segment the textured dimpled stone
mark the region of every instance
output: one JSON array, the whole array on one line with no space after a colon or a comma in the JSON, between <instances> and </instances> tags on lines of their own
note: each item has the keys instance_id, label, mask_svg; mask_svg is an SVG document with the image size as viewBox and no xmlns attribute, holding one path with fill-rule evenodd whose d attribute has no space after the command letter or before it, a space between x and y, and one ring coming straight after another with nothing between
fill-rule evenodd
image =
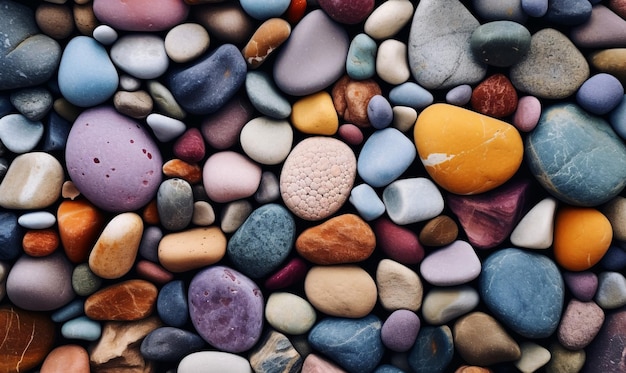
<instances>
[{"instance_id":1,"label":"textured dimpled stone","mask_svg":"<svg viewBox=\"0 0 626 373\"><path fill-rule=\"evenodd\" d=\"M311 221L321 220L336 212L345 202L349 198L356 174L356 158L352 150L344 143L336 139L324 137L309 137L299 143L292 151L284 163L280 178L280 187L282 199L289 210L300 218Z\"/></svg>"}]
</instances>

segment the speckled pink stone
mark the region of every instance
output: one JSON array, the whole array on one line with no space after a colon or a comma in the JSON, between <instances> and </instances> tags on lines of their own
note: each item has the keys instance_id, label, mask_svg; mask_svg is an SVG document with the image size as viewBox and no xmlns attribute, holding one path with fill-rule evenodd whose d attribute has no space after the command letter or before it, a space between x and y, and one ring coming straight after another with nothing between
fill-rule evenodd
<instances>
[{"instance_id":1,"label":"speckled pink stone","mask_svg":"<svg viewBox=\"0 0 626 373\"><path fill-rule=\"evenodd\" d=\"M513 125L519 130L523 132L528 132L533 130L536 126L539 120L541 113L541 103L535 96L525 96L519 99L516 111L513 117Z\"/></svg>"},{"instance_id":2,"label":"speckled pink stone","mask_svg":"<svg viewBox=\"0 0 626 373\"><path fill-rule=\"evenodd\" d=\"M259 166L248 158L240 154L233 151L224 151L213 154L206 161L203 170L203 184L208 197L215 202L223 203L245 198L252 196L256 191L260 183L262 171Z\"/></svg>"},{"instance_id":3,"label":"speckled pink stone","mask_svg":"<svg viewBox=\"0 0 626 373\"><path fill-rule=\"evenodd\" d=\"M283 167L280 178L280 189L282 198L287 208L296 215L304 220L315 221L323 219L333 214L343 206L350 194L356 174L356 158L350 147L340 140L328 137L315 136L305 139L296 145L285 161Z\"/></svg>"},{"instance_id":4,"label":"speckled pink stone","mask_svg":"<svg viewBox=\"0 0 626 373\"><path fill-rule=\"evenodd\" d=\"M93 0L93 10L96 17L99 21L112 27L119 30L136 31L160 31L169 29L182 22L186 19L189 11L189 6L182 0Z\"/></svg>"}]
</instances>

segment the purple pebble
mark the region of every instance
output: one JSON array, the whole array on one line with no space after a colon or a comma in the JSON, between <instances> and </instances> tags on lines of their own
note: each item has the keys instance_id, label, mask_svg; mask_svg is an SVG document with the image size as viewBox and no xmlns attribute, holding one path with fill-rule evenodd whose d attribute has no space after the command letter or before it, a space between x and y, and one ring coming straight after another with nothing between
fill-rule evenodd
<instances>
[{"instance_id":1,"label":"purple pebble","mask_svg":"<svg viewBox=\"0 0 626 373\"><path fill-rule=\"evenodd\" d=\"M395 311L387 318L382 327L381 332L381 338L384 345L391 350L398 352L404 352L409 350L414 344L420 329L420 321L418 316L412 311L400 309Z\"/></svg>"},{"instance_id":2,"label":"purple pebble","mask_svg":"<svg viewBox=\"0 0 626 373\"><path fill-rule=\"evenodd\" d=\"M592 300L596 292L598 285L598 277L592 272L587 271L583 272L563 272L563 278L568 288L574 296L581 301L587 302Z\"/></svg>"},{"instance_id":3,"label":"purple pebble","mask_svg":"<svg viewBox=\"0 0 626 373\"><path fill-rule=\"evenodd\" d=\"M377 129L387 128L391 123L393 119L393 110L388 100L384 97L380 95L374 95L370 100L368 104L367 110L368 118L372 126Z\"/></svg>"},{"instance_id":4,"label":"purple pebble","mask_svg":"<svg viewBox=\"0 0 626 373\"><path fill-rule=\"evenodd\" d=\"M603 115L614 109L621 101L624 95L624 88L618 79L612 75L604 73L599 73L588 79L582 85L579 89L576 95L576 101L581 107L591 113L599 115Z\"/></svg>"}]
</instances>

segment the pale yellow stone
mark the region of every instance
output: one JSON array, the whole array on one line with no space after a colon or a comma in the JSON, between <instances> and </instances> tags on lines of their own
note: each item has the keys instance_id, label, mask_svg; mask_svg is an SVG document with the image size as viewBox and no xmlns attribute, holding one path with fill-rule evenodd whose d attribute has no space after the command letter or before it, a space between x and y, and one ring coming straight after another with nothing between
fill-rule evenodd
<instances>
[{"instance_id":1,"label":"pale yellow stone","mask_svg":"<svg viewBox=\"0 0 626 373\"><path fill-rule=\"evenodd\" d=\"M308 332L315 323L316 319L316 314L315 310L308 301L294 294L283 292L275 292L268 297L265 310L265 318L272 327L280 332L292 335L300 335Z\"/></svg>"},{"instance_id":2,"label":"pale yellow stone","mask_svg":"<svg viewBox=\"0 0 626 373\"><path fill-rule=\"evenodd\" d=\"M116 279L121 277L128 273L134 264L143 232L143 222L140 216L132 212L128 212L117 215L107 224L94 246L89 256L89 266L93 273L98 276L105 279Z\"/></svg>"},{"instance_id":3,"label":"pale yellow stone","mask_svg":"<svg viewBox=\"0 0 626 373\"><path fill-rule=\"evenodd\" d=\"M525 373L532 373L537 371L550 361L551 357L549 350L533 342L525 341L520 344L521 354L521 358L515 362L515 365L520 372Z\"/></svg>"},{"instance_id":4,"label":"pale yellow stone","mask_svg":"<svg viewBox=\"0 0 626 373\"><path fill-rule=\"evenodd\" d=\"M217 227L213 226L211 227L193 228L185 231L167 234L161 239L158 249L158 256L160 264L169 271L174 272L183 272L207 266L215 263L222 259L225 255L227 242L224 233Z\"/></svg>"},{"instance_id":5,"label":"pale yellow stone","mask_svg":"<svg viewBox=\"0 0 626 373\"><path fill-rule=\"evenodd\" d=\"M330 94L324 91L307 96L295 102L292 107L291 122L296 129L306 134L323 135L332 135L337 132L339 123L338 117Z\"/></svg>"}]
</instances>

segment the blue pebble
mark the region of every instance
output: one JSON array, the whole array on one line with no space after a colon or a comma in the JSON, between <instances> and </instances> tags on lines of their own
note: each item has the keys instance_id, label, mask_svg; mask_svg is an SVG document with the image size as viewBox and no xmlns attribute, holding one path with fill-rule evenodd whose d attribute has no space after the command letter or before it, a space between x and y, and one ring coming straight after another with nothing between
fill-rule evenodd
<instances>
[{"instance_id":1,"label":"blue pebble","mask_svg":"<svg viewBox=\"0 0 626 373\"><path fill-rule=\"evenodd\" d=\"M188 322L189 312L187 298L184 282L181 280L175 280L165 284L161 289L157 297L157 312L164 324L175 327L182 327Z\"/></svg>"},{"instance_id":2,"label":"blue pebble","mask_svg":"<svg viewBox=\"0 0 626 373\"><path fill-rule=\"evenodd\" d=\"M539 18L537 17L542 17L547 13L548 7L548 0L521 0L521 5L524 12L529 16Z\"/></svg>"},{"instance_id":3,"label":"blue pebble","mask_svg":"<svg viewBox=\"0 0 626 373\"><path fill-rule=\"evenodd\" d=\"M46 126L44 127L43 144L43 150L47 152L60 151L65 149L66 144L72 124L60 116L55 112L51 110Z\"/></svg>"},{"instance_id":4,"label":"blue pebble","mask_svg":"<svg viewBox=\"0 0 626 373\"><path fill-rule=\"evenodd\" d=\"M247 74L245 84L246 91L252 105L261 113L272 118L279 119L286 119L291 113L291 106L288 100L284 98L273 82L271 76L265 72L259 71L249 71Z\"/></svg>"},{"instance_id":5,"label":"blue pebble","mask_svg":"<svg viewBox=\"0 0 626 373\"><path fill-rule=\"evenodd\" d=\"M58 323L67 321L74 318L84 314L84 300L80 299L76 299L59 309L54 312L51 316L51 320Z\"/></svg>"},{"instance_id":6,"label":"blue pebble","mask_svg":"<svg viewBox=\"0 0 626 373\"><path fill-rule=\"evenodd\" d=\"M58 82L59 88L65 99L76 106L85 107L91 107L103 103L113 95L117 89L119 78L116 70L105 48L94 39L86 36L77 36L72 39L65 48L60 63L58 73Z\"/></svg>"},{"instance_id":7,"label":"blue pebble","mask_svg":"<svg viewBox=\"0 0 626 373\"><path fill-rule=\"evenodd\" d=\"M281 205L271 203L264 205L254 210L237 230L228 242L227 249L227 255L239 271L252 278L259 278L267 275L276 269L287 257L291 251L296 234L295 220L289 211Z\"/></svg>"},{"instance_id":8,"label":"blue pebble","mask_svg":"<svg viewBox=\"0 0 626 373\"><path fill-rule=\"evenodd\" d=\"M555 332L560 320L564 299L564 283L559 269L553 261L544 255L513 248L498 250L485 260L479 279L479 290L481 298L492 312L493 316L517 333L527 338L547 338Z\"/></svg>"},{"instance_id":9,"label":"blue pebble","mask_svg":"<svg viewBox=\"0 0 626 373\"><path fill-rule=\"evenodd\" d=\"M213 113L220 109L231 98L238 92L245 82L247 67L245 60L237 47L231 44L224 44L211 53L197 60L190 66L171 72L168 77L168 87L176 100L188 113L201 115Z\"/></svg>"},{"instance_id":10,"label":"blue pebble","mask_svg":"<svg viewBox=\"0 0 626 373\"><path fill-rule=\"evenodd\" d=\"M452 360L454 353L454 349L452 333L450 329L446 324L442 326L436 327L429 326L421 328L419 332L415 343L409 352L407 360L414 373L440 373L444 372Z\"/></svg>"},{"instance_id":11,"label":"blue pebble","mask_svg":"<svg viewBox=\"0 0 626 373\"><path fill-rule=\"evenodd\" d=\"M392 365L386 364L380 366L372 373L405 373L403 370L396 367Z\"/></svg>"},{"instance_id":12,"label":"blue pebble","mask_svg":"<svg viewBox=\"0 0 626 373\"><path fill-rule=\"evenodd\" d=\"M608 250L601 260L600 264L605 270L610 271L620 271L626 268L626 250L623 248L626 247L626 243L622 243L623 247L621 247L618 245L614 245L610 246Z\"/></svg>"},{"instance_id":13,"label":"blue pebble","mask_svg":"<svg viewBox=\"0 0 626 373\"><path fill-rule=\"evenodd\" d=\"M371 221L381 216L385 211L385 205L372 187L367 184L360 184L352 189L349 200L356 209L362 218L367 221Z\"/></svg>"},{"instance_id":14,"label":"blue pebble","mask_svg":"<svg viewBox=\"0 0 626 373\"><path fill-rule=\"evenodd\" d=\"M378 95L374 95L368 103L367 110L368 119L373 128L382 129L388 127L391 123L393 119L393 110L389 102L384 96Z\"/></svg>"},{"instance_id":15,"label":"blue pebble","mask_svg":"<svg viewBox=\"0 0 626 373\"><path fill-rule=\"evenodd\" d=\"M95 341L99 339L102 332L102 328L99 322L92 320L85 316L82 316L65 322L61 328L61 334L68 339L76 339L90 341Z\"/></svg>"},{"instance_id":16,"label":"blue pebble","mask_svg":"<svg viewBox=\"0 0 626 373\"><path fill-rule=\"evenodd\" d=\"M273 17L278 17L286 11L290 4L290 0L265 0L261 1L255 0L240 0L240 5L247 14L258 20L266 20Z\"/></svg>"},{"instance_id":17,"label":"blue pebble","mask_svg":"<svg viewBox=\"0 0 626 373\"><path fill-rule=\"evenodd\" d=\"M548 8L544 18L546 21L560 25L573 26L583 24L590 18L592 10L592 4L587 0L550 0L548 3Z\"/></svg>"},{"instance_id":18,"label":"blue pebble","mask_svg":"<svg viewBox=\"0 0 626 373\"><path fill-rule=\"evenodd\" d=\"M11 103L8 95L0 95L0 117L2 117L10 113L14 110L13 106Z\"/></svg>"},{"instance_id":19,"label":"blue pebble","mask_svg":"<svg viewBox=\"0 0 626 373\"><path fill-rule=\"evenodd\" d=\"M356 80L362 80L371 78L376 74L375 63L377 51L377 46L376 41L366 34L360 33L354 37L350 44L346 61L346 71L349 77Z\"/></svg>"},{"instance_id":20,"label":"blue pebble","mask_svg":"<svg viewBox=\"0 0 626 373\"><path fill-rule=\"evenodd\" d=\"M423 109L433 103L434 97L430 92L417 84L412 82L406 82L391 89L389 95L390 102L394 105L411 107L417 110Z\"/></svg>"},{"instance_id":21,"label":"blue pebble","mask_svg":"<svg viewBox=\"0 0 626 373\"><path fill-rule=\"evenodd\" d=\"M619 105L624 96L624 89L619 80L612 75L605 73L599 73L586 80L579 89L576 95L577 103L584 109L594 114L603 115L609 112Z\"/></svg>"},{"instance_id":22,"label":"blue pebble","mask_svg":"<svg viewBox=\"0 0 626 373\"><path fill-rule=\"evenodd\" d=\"M465 84L456 87L452 89L447 93L445 98L447 103L458 106L463 106L469 103L471 99L472 93L472 86Z\"/></svg>"},{"instance_id":23,"label":"blue pebble","mask_svg":"<svg viewBox=\"0 0 626 373\"><path fill-rule=\"evenodd\" d=\"M379 363L385 351L380 335L382 323L378 317L371 315L358 319L336 318L329 317L322 320L313 327L309 333L308 338L309 343L313 348L329 358L351 373L372 373Z\"/></svg>"},{"instance_id":24,"label":"blue pebble","mask_svg":"<svg viewBox=\"0 0 626 373\"><path fill-rule=\"evenodd\" d=\"M416 156L416 149L412 141L401 132L394 128L387 128L374 132L367 140L363 146L359 155L357 163L357 170L359 175L365 182L374 187L382 187L392 182L402 175L412 163Z\"/></svg>"},{"instance_id":25,"label":"blue pebble","mask_svg":"<svg viewBox=\"0 0 626 373\"><path fill-rule=\"evenodd\" d=\"M198 335L189 331L172 327L160 327L149 333L143 340L140 347L140 351L143 357L150 360L162 362L177 362L185 356L191 353L199 350L205 346L206 342Z\"/></svg>"},{"instance_id":26,"label":"blue pebble","mask_svg":"<svg viewBox=\"0 0 626 373\"><path fill-rule=\"evenodd\" d=\"M18 223L18 217L14 213L8 212L0 212L0 260L9 261L17 258L22 253L22 230Z\"/></svg>"},{"instance_id":27,"label":"blue pebble","mask_svg":"<svg viewBox=\"0 0 626 373\"><path fill-rule=\"evenodd\" d=\"M159 243L163 236L163 233L160 227L154 226L148 226L144 231L140 242L139 249L139 254L145 259L156 263L159 261L158 256L158 247Z\"/></svg>"},{"instance_id":28,"label":"blue pebble","mask_svg":"<svg viewBox=\"0 0 626 373\"><path fill-rule=\"evenodd\" d=\"M615 132L622 138L626 140L626 95L622 97L620 102L615 109L611 112L610 117L610 123Z\"/></svg>"}]
</instances>

